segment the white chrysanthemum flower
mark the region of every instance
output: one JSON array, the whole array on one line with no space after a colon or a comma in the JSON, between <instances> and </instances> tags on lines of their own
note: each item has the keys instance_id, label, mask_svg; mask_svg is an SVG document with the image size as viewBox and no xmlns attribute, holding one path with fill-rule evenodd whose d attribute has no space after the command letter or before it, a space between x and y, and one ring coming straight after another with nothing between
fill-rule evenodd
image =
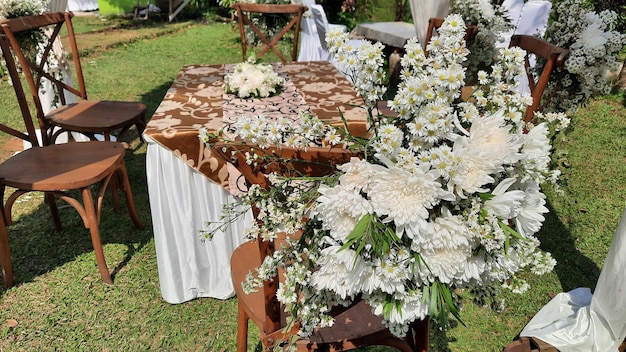
<instances>
[{"instance_id":1,"label":"white chrysanthemum flower","mask_svg":"<svg viewBox=\"0 0 626 352\"><path fill-rule=\"evenodd\" d=\"M378 170L384 169L379 165L372 164L364 160L354 157L349 160L349 162L338 166L338 169L345 173L339 177L340 184L346 189L350 190L354 189L358 192L362 191L367 192L372 174Z\"/></svg>"},{"instance_id":2,"label":"white chrysanthemum flower","mask_svg":"<svg viewBox=\"0 0 626 352\"><path fill-rule=\"evenodd\" d=\"M527 180L517 186L525 193L524 199L521 202L519 211L515 219L516 229L522 236L527 237L531 236L540 230L542 224L545 220L545 218L542 214L548 213L549 209L545 206L546 202L545 200L546 196L542 193L538 184L533 180Z\"/></svg>"},{"instance_id":3,"label":"white chrysanthemum flower","mask_svg":"<svg viewBox=\"0 0 626 352\"><path fill-rule=\"evenodd\" d=\"M454 190L456 194L463 197L468 194L487 191L484 186L494 181L494 179L491 174L496 168L489 160L474 152L469 147L469 137L461 137L456 140L453 148L454 152L457 157L457 162L458 172L452 176L448 184L450 188Z\"/></svg>"},{"instance_id":4,"label":"white chrysanthemum flower","mask_svg":"<svg viewBox=\"0 0 626 352\"><path fill-rule=\"evenodd\" d=\"M484 207L487 211L500 219L505 220L515 218L521 209L521 202L524 200L525 194L522 190L508 190L516 182L516 178L508 178L501 181L494 189L491 193L494 197L484 202Z\"/></svg>"},{"instance_id":5,"label":"white chrysanthemum flower","mask_svg":"<svg viewBox=\"0 0 626 352\"><path fill-rule=\"evenodd\" d=\"M360 273L363 262L356 252L348 248L340 251L340 246L330 246L321 250L321 256L318 262L319 270L313 273L311 281L314 286L319 290L328 290L334 292L343 299L356 295L360 286Z\"/></svg>"},{"instance_id":6,"label":"white chrysanthemum flower","mask_svg":"<svg viewBox=\"0 0 626 352\"><path fill-rule=\"evenodd\" d=\"M333 187L329 187L325 185L321 185L318 189L320 195L317 200L316 213L317 218L323 222L323 228L329 231L332 238L342 243L346 243L346 238L351 232L362 217L373 212L372 206L367 199L360 195L358 190L345 188L340 185Z\"/></svg>"},{"instance_id":7,"label":"white chrysanthemum flower","mask_svg":"<svg viewBox=\"0 0 626 352\"><path fill-rule=\"evenodd\" d=\"M442 216L435 219L431 238L421 238L420 249L419 252L421 257L428 269L427 273L428 277L421 279L433 281L435 278L444 283L453 283L464 275L464 271L467 262L472 255L472 248L469 240L472 236L471 232L459 217L451 216ZM414 237L414 243L420 239L419 237Z\"/></svg>"},{"instance_id":8,"label":"white chrysanthemum flower","mask_svg":"<svg viewBox=\"0 0 626 352\"><path fill-rule=\"evenodd\" d=\"M551 148L550 141L548 137L548 127L546 123L542 123L529 130L525 137L524 143L522 148L522 152L524 155L522 162L525 168L530 171L534 171L540 173L548 172L551 160L550 156Z\"/></svg>"},{"instance_id":9,"label":"white chrysanthemum flower","mask_svg":"<svg viewBox=\"0 0 626 352\"><path fill-rule=\"evenodd\" d=\"M428 218L430 209L440 202L441 198L449 198L447 192L441 188L441 184L437 180L437 172L426 170L424 167L416 169L415 172L411 173L396 167L390 167L384 170L378 170L371 177L370 189L368 193L374 212L380 216L386 216L398 226L409 225Z\"/></svg>"},{"instance_id":10,"label":"white chrysanthemum flower","mask_svg":"<svg viewBox=\"0 0 626 352\"><path fill-rule=\"evenodd\" d=\"M493 165L497 168L489 172L498 170L504 164L513 164L518 161L521 156L518 152L521 146L521 141L518 135L510 133L511 127L506 125L503 116L503 111L501 109L497 113L485 116L478 120L471 126L468 147L472 153L487 159L487 164Z\"/></svg>"}]
</instances>

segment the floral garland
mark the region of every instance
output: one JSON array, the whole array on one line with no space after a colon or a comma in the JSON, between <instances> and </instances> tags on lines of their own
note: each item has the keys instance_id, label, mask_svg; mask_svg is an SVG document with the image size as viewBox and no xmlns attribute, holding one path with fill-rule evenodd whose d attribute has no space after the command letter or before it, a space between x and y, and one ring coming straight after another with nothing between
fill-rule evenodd
<instances>
[{"instance_id":1,"label":"floral garland","mask_svg":"<svg viewBox=\"0 0 626 352\"><path fill-rule=\"evenodd\" d=\"M26 16L42 14L47 10L47 1L43 0L0 0L0 20L4 19L15 18ZM34 31L18 35L18 39L24 46L23 50L25 54L34 57L39 51L39 44L43 41L45 34L41 31ZM7 76L6 69L6 64L3 58L2 61L2 66L0 66L0 78Z\"/></svg>"},{"instance_id":2,"label":"floral garland","mask_svg":"<svg viewBox=\"0 0 626 352\"><path fill-rule=\"evenodd\" d=\"M621 62L617 57L626 44L626 35L615 30L617 15L614 11L607 10L597 13L589 8L590 4L583 0L564 0L557 3L553 11L554 15L547 29L546 40L558 46L570 49L570 55L565 63L566 72L558 84L554 78L545 93L550 94L554 91L554 96L544 111L566 111L573 114L579 106L584 106L593 96L610 93L611 83L608 79L607 72L616 70ZM537 66L536 70L541 70L542 66Z\"/></svg>"},{"instance_id":3,"label":"floral garland","mask_svg":"<svg viewBox=\"0 0 626 352\"><path fill-rule=\"evenodd\" d=\"M41 14L47 10L47 5L48 1L42 0L0 0L0 19L14 18L38 14Z\"/></svg>"},{"instance_id":4,"label":"floral garland","mask_svg":"<svg viewBox=\"0 0 626 352\"><path fill-rule=\"evenodd\" d=\"M234 94L243 99L248 98L263 98L279 94L285 82L284 78L281 77L275 72L270 64L255 64L255 57L251 57L245 62L236 64L232 73L227 74L224 79L224 87L227 93Z\"/></svg>"},{"instance_id":5,"label":"floral garland","mask_svg":"<svg viewBox=\"0 0 626 352\"><path fill-rule=\"evenodd\" d=\"M540 185L547 181L556 182L559 172L551 169L550 136L558 127L545 122L532 126L525 125L521 116L532 99L515 91L515 77L523 71L523 52L519 48L502 49L491 73L480 71L477 76L480 84L470 101L458 102L465 78L462 64L469 52L464 46L465 25L460 15L449 15L441 28L439 44L429 46L427 57L416 39L407 43L401 64L403 80L394 99L388 103L395 116L382 115L376 107L384 92L381 44L365 43L357 49L349 47L347 33L331 32L326 39L335 60L343 65L369 111L370 137L366 139L353 137L346 131L324 126L307 113L298 127L289 128L279 121L272 123L263 118L242 117L238 125L238 137L245 142L281 147L298 136L307 136L300 145L322 140L361 151L364 159L355 158L340 167L336 175L314 179L269 176L273 186L268 190L254 185L243 198L244 204L256 204L264 226L253 225L247 232L250 237L270 241L285 232L289 240L243 282L245 291L257 290L282 267L286 278L279 286L277 298L291 315L289 322L300 322L299 336L309 336L319 327L333 325L332 306L349 304L358 298L365 300L395 335L404 336L410 322L431 316L445 328L450 313L460 319L458 289L471 290L479 303L498 308L497 294L502 287L523 294L529 287L519 274L528 271L540 275L551 271L556 263L550 254L542 251L536 236L548 211ZM546 114L546 118L568 125L564 114ZM248 163L257 163L268 154L248 155ZM213 140L203 131L200 137L206 141Z\"/></svg>"}]
</instances>

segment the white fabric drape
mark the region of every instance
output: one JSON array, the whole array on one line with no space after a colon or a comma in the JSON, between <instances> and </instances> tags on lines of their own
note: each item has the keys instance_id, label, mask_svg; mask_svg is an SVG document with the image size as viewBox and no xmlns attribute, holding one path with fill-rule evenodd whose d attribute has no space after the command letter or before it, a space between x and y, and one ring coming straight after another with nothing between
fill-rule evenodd
<instances>
[{"instance_id":1,"label":"white fabric drape","mask_svg":"<svg viewBox=\"0 0 626 352\"><path fill-rule=\"evenodd\" d=\"M47 7L49 12L62 12L67 11L68 7L68 0L50 0L48 3Z\"/></svg>"},{"instance_id":2,"label":"white fabric drape","mask_svg":"<svg viewBox=\"0 0 626 352\"><path fill-rule=\"evenodd\" d=\"M524 6L524 0L504 0L501 6L504 12L504 16L509 19L509 23L511 24L512 28L505 32L499 34L499 37L503 40L496 42L496 46L500 48L507 48L509 45L511 37L515 31L518 25L523 6Z\"/></svg>"},{"instance_id":3,"label":"white fabric drape","mask_svg":"<svg viewBox=\"0 0 626 352\"><path fill-rule=\"evenodd\" d=\"M302 5L308 6L309 10L304 15L301 22L300 41L300 45L298 57L298 61L319 61L323 60L320 56L319 47L320 49L320 42L315 21L311 13L310 7L315 4L315 0L304 0Z\"/></svg>"},{"instance_id":4,"label":"white fabric drape","mask_svg":"<svg viewBox=\"0 0 626 352\"><path fill-rule=\"evenodd\" d=\"M325 36L328 31L333 30L347 31L347 27L344 25L328 23L326 15L322 6L315 4L315 0L304 0L303 4L309 8L302 20L300 45L298 61L330 61L330 55L326 47ZM319 31L320 25L324 29L321 35Z\"/></svg>"},{"instance_id":5,"label":"white fabric drape","mask_svg":"<svg viewBox=\"0 0 626 352\"><path fill-rule=\"evenodd\" d=\"M541 0L531 0L526 2L522 8L518 23L514 33L517 34L523 34L542 37L545 34L552 5L551 1Z\"/></svg>"},{"instance_id":6,"label":"white fabric drape","mask_svg":"<svg viewBox=\"0 0 626 352\"><path fill-rule=\"evenodd\" d=\"M314 4L308 6L311 12L316 26L320 44L318 48L318 52L319 60L331 62L340 72L345 73L345 68L339 63L335 61L329 51L325 40L326 34L331 30L339 28L329 24L324 10L322 5ZM352 47L357 48L361 46L363 40L357 39L349 39L348 42ZM352 77L346 76L349 81ZM338 27L342 30L344 29Z\"/></svg>"},{"instance_id":7,"label":"white fabric drape","mask_svg":"<svg viewBox=\"0 0 626 352\"><path fill-rule=\"evenodd\" d=\"M410 0L410 4L413 21L419 42L425 47L425 40L428 27L428 22L430 18L442 18L448 15L449 9L449 0Z\"/></svg>"},{"instance_id":8,"label":"white fabric drape","mask_svg":"<svg viewBox=\"0 0 626 352\"><path fill-rule=\"evenodd\" d=\"M525 3L524 3L519 14L519 18L516 26L513 30L513 34L521 34L541 37L545 34L552 5L550 1L542 0L531 0ZM518 91L523 94L530 94L530 89L527 74L522 74L517 77L519 83L518 87ZM529 58L529 66L534 67L536 63L536 59L533 54ZM507 46L510 41L510 37L506 38Z\"/></svg>"},{"instance_id":9,"label":"white fabric drape","mask_svg":"<svg viewBox=\"0 0 626 352\"><path fill-rule=\"evenodd\" d=\"M562 352L602 352L617 351L619 346L626 336L626 260L623 256L626 252L626 210L625 210L616 231L593 295L588 288L579 288L566 293L561 293L556 296L538 312L522 331L520 336L533 336L549 343Z\"/></svg>"},{"instance_id":10,"label":"white fabric drape","mask_svg":"<svg viewBox=\"0 0 626 352\"><path fill-rule=\"evenodd\" d=\"M147 143L146 170L161 293L164 300L173 304L180 303L201 297L211 297L225 300L235 295L230 273L230 258L234 249L244 242L242 235L245 227L253 221L252 215L249 211L244 218L231 224L225 233L217 233L212 240L202 243L199 231L207 229L206 221L219 221L223 204L237 202L237 199L221 187L187 165L171 151L163 147L144 135Z\"/></svg>"}]
</instances>

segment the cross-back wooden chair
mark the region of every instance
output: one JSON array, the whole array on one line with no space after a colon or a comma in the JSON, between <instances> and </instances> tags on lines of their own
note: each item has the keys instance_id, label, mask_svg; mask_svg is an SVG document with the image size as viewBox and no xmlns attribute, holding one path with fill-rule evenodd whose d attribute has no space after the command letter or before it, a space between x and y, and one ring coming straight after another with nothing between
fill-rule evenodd
<instances>
[{"instance_id":1,"label":"cross-back wooden chair","mask_svg":"<svg viewBox=\"0 0 626 352\"><path fill-rule=\"evenodd\" d=\"M259 59L271 49L280 59L284 64L288 61L276 46L283 36L293 28L294 34L291 61L296 61L298 52L298 45L302 15L309 9L302 5L276 4L237 3L232 5L237 13L242 45L242 55L244 62L247 58L247 43L245 29L246 24L257 35L264 45L263 49L256 55ZM286 26L271 39L268 38L248 16L253 13L260 14L261 16L274 15L291 15L293 16Z\"/></svg>"},{"instance_id":2,"label":"cross-back wooden chair","mask_svg":"<svg viewBox=\"0 0 626 352\"><path fill-rule=\"evenodd\" d=\"M510 43L510 47L519 47L527 52L525 59L525 68L529 86L533 101L532 105L527 108L524 119L527 123L533 119L535 112L542 111L552 98L556 92L560 83L560 80L565 71L565 62L568 57L570 52L568 49L557 46L537 37L526 35L512 35ZM537 78L534 74L530 62L531 54L537 58L544 60L544 66L541 73ZM556 88L546 95L546 89L553 73L558 74Z\"/></svg>"},{"instance_id":3,"label":"cross-back wooden chair","mask_svg":"<svg viewBox=\"0 0 626 352\"><path fill-rule=\"evenodd\" d=\"M297 332L297 325L289 331L284 331L285 323L284 311L276 298L279 277L266 281L262 290L248 294L244 293L241 284L250 271L260 266L263 259L274 252L275 243L259 239L241 245L233 253L231 259L231 273L238 302L238 318L237 351L242 352L247 351L248 329L248 321L251 320L259 327L263 351L271 350L279 341L286 341ZM404 339L394 337L382 323L382 317L373 315L371 309L363 300L345 309L338 310L335 316L335 323L332 327L319 329L308 339L297 340L297 351L342 351L372 345L384 345L394 347L401 351L428 351L428 319L415 322ZM358 156L353 152L341 149L317 148L312 147L306 150L289 148L263 150L247 145L218 143L213 150L234 163L248 184L258 184L265 188L270 187L266 175L273 172L295 176L321 176L331 174L338 165L348 162L351 157ZM254 165L246 164L245 152L261 155L273 154L290 162L284 163L262 161ZM253 207L253 214L258 215L258 210Z\"/></svg>"},{"instance_id":4,"label":"cross-back wooden chair","mask_svg":"<svg viewBox=\"0 0 626 352\"><path fill-rule=\"evenodd\" d=\"M33 191L43 192L45 201L50 208L55 228L59 231L62 227L56 203L56 198L62 199L77 210L90 234L102 280L109 284L113 282L106 263L100 237L99 226L105 191L109 182L113 181L119 189L123 190L131 219L137 228L143 228L135 208L124 160L125 148L122 143L109 141L94 141L57 144L39 143L34 122L38 117L24 94L19 94L23 89L19 73L11 55L5 58L10 77L14 85L26 132L22 132L1 122L0 130L31 143L32 147L9 158L0 164L0 264L2 268L4 286L9 288L13 283L11 256L6 227L12 224L11 210L15 202L20 196ZM0 34L0 45L3 52L8 52L11 40L4 34ZM82 198L82 202L73 196L71 190L78 190ZM95 201L91 189L94 185L98 186ZM15 189L4 201L7 188ZM118 200L115 195L113 199L116 209Z\"/></svg>"},{"instance_id":5,"label":"cross-back wooden chair","mask_svg":"<svg viewBox=\"0 0 626 352\"><path fill-rule=\"evenodd\" d=\"M98 133L103 135L105 140L111 140L112 133L116 132L118 141L122 139L130 127L136 126L140 139L146 124L145 117L146 106L142 103L135 102L87 100L87 94L79 52L71 20L74 15L70 12L57 12L4 20L0 21L0 33L4 33L9 45L3 47L3 56L16 56L12 64L22 72L28 87L28 92L22 88L15 94L31 96L42 130L42 138L54 142L59 134L69 131L78 132L96 141ZM77 88L70 82L54 73L55 65L45 65L54 54L54 44L64 26L68 36L61 38L69 43L74 78L77 83ZM20 37L34 31L45 31L47 40L43 45L39 55L27 55L20 42ZM51 83L61 106L46 113L39 96L42 86L46 80ZM68 102L65 94L76 97L77 102Z\"/></svg>"}]
</instances>

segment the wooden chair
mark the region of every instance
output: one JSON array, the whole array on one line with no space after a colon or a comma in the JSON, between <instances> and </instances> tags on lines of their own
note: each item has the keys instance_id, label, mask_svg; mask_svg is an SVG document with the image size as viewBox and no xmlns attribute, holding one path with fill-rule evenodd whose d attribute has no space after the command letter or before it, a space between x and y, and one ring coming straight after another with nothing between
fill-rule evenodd
<instances>
[{"instance_id":1,"label":"wooden chair","mask_svg":"<svg viewBox=\"0 0 626 352\"><path fill-rule=\"evenodd\" d=\"M539 38L528 35L512 35L510 43L510 47L519 47L526 50L525 62L526 76L533 101L532 105L527 108L524 118L526 122L532 121L535 112L542 111L552 98L557 91L561 78L565 71L564 64L569 55L570 51L567 49L559 47ZM530 54L534 54L535 58L545 60L545 64L539 77L536 77L533 73ZM556 87L553 91L546 95L545 90L554 71L558 74Z\"/></svg>"},{"instance_id":2,"label":"wooden chair","mask_svg":"<svg viewBox=\"0 0 626 352\"><path fill-rule=\"evenodd\" d=\"M265 282L262 290L248 294L244 293L241 284L250 271L260 266L264 257L273 254L275 243L259 240L240 245L233 253L231 259L231 273L238 302L238 321L237 348L239 352L247 351L248 327L249 320L259 327L263 351L270 350L280 341L285 341L297 332L297 326L289 331L283 331L285 320L284 312L276 297L279 277ZM335 317L335 325L329 328L322 328L308 339L297 340L297 351L342 351L370 345L384 345L394 347L401 351L428 351L428 319L414 322L405 339L394 337L382 323L382 317L372 315L371 309L363 300L345 309L337 310ZM265 175L271 172L294 175L321 176L332 173L338 165L344 163L357 154L346 150L322 148L310 148L305 151L291 148L275 149L269 151L289 163L260 163L256 165L247 165L245 156L245 152L255 152L260 155L269 152L251 146L219 143L212 149L234 163L248 184L258 184L265 188L270 187ZM253 207L253 213L257 216L258 210Z\"/></svg>"},{"instance_id":3,"label":"wooden chair","mask_svg":"<svg viewBox=\"0 0 626 352\"><path fill-rule=\"evenodd\" d=\"M17 199L24 194L35 191L44 192L45 200L51 211L55 228L60 231L61 224L55 198L60 198L76 209L90 232L100 274L104 282L112 285L112 279L106 264L101 242L99 229L100 217L105 192L108 184L112 181L124 192L131 219L137 228L143 228L135 209L127 173L124 162L125 149L123 143L108 141L94 141L59 144L40 144L33 121L38 115L32 112L32 107L24 94L21 80L12 56L8 55L5 59L16 93L25 126L25 133L0 122L0 130L31 143L32 147L17 154L0 163L0 246L0 264L2 268L4 287L13 285L13 276L10 251L6 227L12 224L11 209ZM0 44L3 52L8 52L11 40L4 34L0 34ZM78 190L82 198L82 202L75 198L69 190ZM15 189L4 201L5 191L8 187ZM94 185L98 186L95 201L90 188ZM112 197L117 209L117 196Z\"/></svg>"},{"instance_id":4,"label":"wooden chair","mask_svg":"<svg viewBox=\"0 0 626 352\"><path fill-rule=\"evenodd\" d=\"M555 347L540 339L533 337L520 337L507 345L503 350L503 352L560 352ZM618 348L618 352L624 352L626 349L626 340Z\"/></svg>"},{"instance_id":5,"label":"wooden chair","mask_svg":"<svg viewBox=\"0 0 626 352\"><path fill-rule=\"evenodd\" d=\"M45 144L49 141L54 142L59 134L69 131L78 132L96 141L96 134L103 134L105 140L111 140L112 132L117 132L117 139L122 140L129 127L136 126L140 139L146 124L145 117L146 106L142 103L136 102L106 101L88 101L78 48L71 20L74 15L70 12L57 12L4 20L0 21L0 32L6 36L9 45L3 46L4 57L15 55L18 67L8 67L8 69L21 71L26 80L29 90L28 94L24 89L16 90L18 96L31 95L40 124ZM51 72L51 65L44 65L54 52L53 45L64 26L67 32L75 79L78 85L78 90L70 83ZM48 31L47 40L40 55L36 55L36 58L30 57L22 49L19 38L28 31ZM44 80L50 80L60 102L61 106L45 114L39 94ZM78 102L68 103L66 95L77 98Z\"/></svg>"},{"instance_id":6,"label":"wooden chair","mask_svg":"<svg viewBox=\"0 0 626 352\"><path fill-rule=\"evenodd\" d=\"M245 3L237 3L231 6L236 10L241 37L242 45L242 55L244 62L247 58L247 43L245 31L245 26L248 25L264 44L262 49L257 55L257 59L266 54L270 49L278 56L284 64L288 61L276 46L280 39L293 28L294 32L293 44L291 61L296 61L298 53L298 45L302 15L308 8L302 5L263 4ZM277 34L270 40L253 22L248 15L251 13L256 13L263 16L268 15L293 15L293 17L287 25Z\"/></svg>"}]
</instances>

